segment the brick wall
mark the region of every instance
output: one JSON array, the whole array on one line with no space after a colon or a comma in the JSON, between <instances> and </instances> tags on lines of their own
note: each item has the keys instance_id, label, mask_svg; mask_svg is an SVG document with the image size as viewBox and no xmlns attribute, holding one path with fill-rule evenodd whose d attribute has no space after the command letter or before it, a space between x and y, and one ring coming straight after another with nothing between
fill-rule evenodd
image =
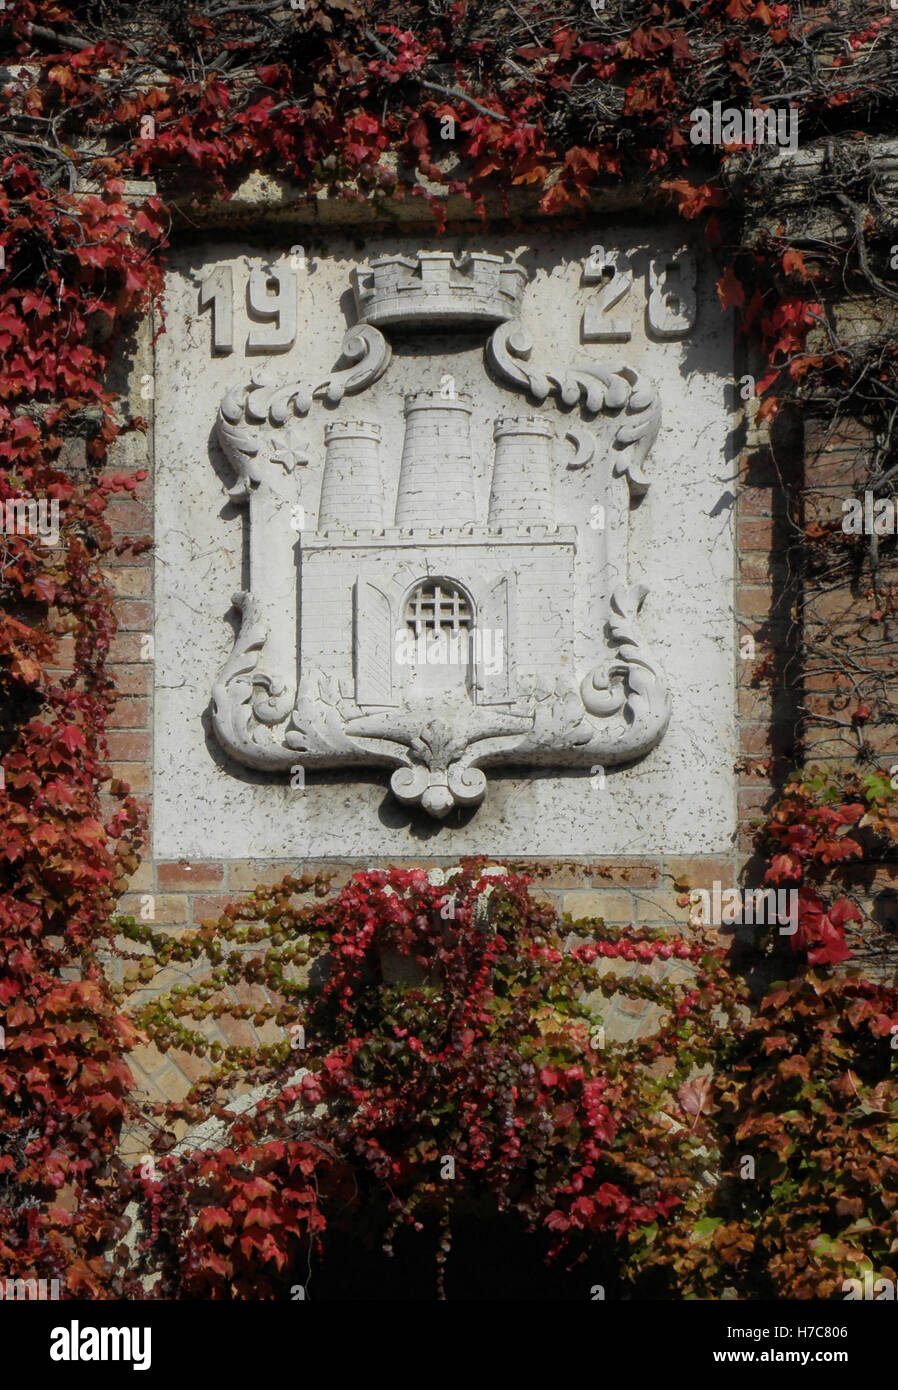
<instances>
[{"instance_id":1,"label":"brick wall","mask_svg":"<svg viewBox=\"0 0 898 1390\"><path fill-rule=\"evenodd\" d=\"M827 546L827 563L810 563L802 587L804 630L801 715L807 763L827 768L865 772L878 767L895 768L898 763L898 685L894 676L898 663L898 622L889 612L889 600L897 581L894 542L864 535L845 543L841 536L835 542L842 560L833 563L834 545ZM862 502L869 477L883 467L876 454L876 439L860 421L833 421L813 419L806 428L804 525L842 526L844 500L854 497ZM858 898L881 934L855 943L855 962L892 984L898 976L893 944L898 936L898 862L885 860L847 868L845 875L846 889ZM876 488L876 496L891 496L898 488ZM870 717L861 721L854 717L866 707Z\"/></svg>"},{"instance_id":2,"label":"brick wall","mask_svg":"<svg viewBox=\"0 0 898 1390\"><path fill-rule=\"evenodd\" d=\"M805 654L803 713L808 760L832 767L853 764L865 748L875 762L898 762L894 673L898 664L898 623L888 612L887 597L896 580L892 550L884 539L863 535L844 548L845 557L837 569L831 561L807 574L804 590ZM805 524L842 524L844 500L852 497L862 501L874 456L875 440L861 422L845 421L835 426L816 419L807 430ZM863 704L870 708L872 717L860 726L852 717ZM889 495L888 487L876 495Z\"/></svg>"}]
</instances>

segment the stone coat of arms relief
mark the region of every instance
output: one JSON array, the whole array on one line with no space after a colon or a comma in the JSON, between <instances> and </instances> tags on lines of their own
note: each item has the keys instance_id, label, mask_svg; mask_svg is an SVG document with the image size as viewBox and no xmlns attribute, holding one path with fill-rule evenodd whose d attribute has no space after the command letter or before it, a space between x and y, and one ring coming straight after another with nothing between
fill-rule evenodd
<instances>
[{"instance_id":1,"label":"stone coat of arms relief","mask_svg":"<svg viewBox=\"0 0 898 1390\"><path fill-rule=\"evenodd\" d=\"M212 690L213 728L221 747L239 763L271 773L367 765L385 768L395 798L438 819L485 798L490 769L525 765L533 770L607 767L640 759L663 737L671 714L664 678L639 631L638 617L647 589L631 577L627 543L629 506L650 486L644 468L662 421L657 388L625 363L600 361L594 348L576 346L568 363L536 362L526 320L527 269L509 256L422 251L415 256L385 255L351 274L357 321L334 352L341 364L322 379L278 385L258 377L229 391L221 402L216 434L236 477L229 496L248 510L249 587L233 596L242 619L233 649ZM393 353L411 338L432 369L433 388L405 395L400 459L384 458L385 439L397 435L372 387L398 366ZM483 385L508 397L488 430L472 427L478 393L454 389L452 339L481 336ZM581 327L584 340L617 341L612 317L590 326L591 306ZM608 308L614 305L614 281L603 290ZM488 473L488 497L474 479ZM305 479L321 476L313 495Z\"/></svg>"}]
</instances>

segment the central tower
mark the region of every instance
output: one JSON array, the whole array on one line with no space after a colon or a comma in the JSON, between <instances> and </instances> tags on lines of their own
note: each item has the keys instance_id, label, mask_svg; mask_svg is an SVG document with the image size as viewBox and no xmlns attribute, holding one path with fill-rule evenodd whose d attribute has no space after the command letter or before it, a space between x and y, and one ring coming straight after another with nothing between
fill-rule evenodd
<instances>
[{"instance_id":1,"label":"central tower","mask_svg":"<svg viewBox=\"0 0 898 1390\"><path fill-rule=\"evenodd\" d=\"M394 523L401 528L459 527L477 521L470 437L471 399L462 395L447 399L434 392L424 391L405 397L405 431Z\"/></svg>"}]
</instances>

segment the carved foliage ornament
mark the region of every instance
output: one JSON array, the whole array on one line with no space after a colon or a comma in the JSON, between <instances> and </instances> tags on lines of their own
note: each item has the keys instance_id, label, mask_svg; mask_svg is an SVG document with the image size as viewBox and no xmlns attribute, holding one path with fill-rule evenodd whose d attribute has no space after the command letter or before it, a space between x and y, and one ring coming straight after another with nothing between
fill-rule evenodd
<instances>
[{"instance_id":1,"label":"carved foliage ornament","mask_svg":"<svg viewBox=\"0 0 898 1390\"><path fill-rule=\"evenodd\" d=\"M519 263L493 255L422 251L416 256L387 256L352 274L358 323L343 339L340 367L318 380L275 386L256 380L228 392L221 403L216 434L236 476L229 496L248 508L250 589L233 596L242 618L233 650L212 689L213 726L222 748L244 765L273 772L368 764L391 769L392 794L436 818L484 799L488 769L503 765L550 769L627 763L645 754L663 737L671 711L663 678L638 629L645 586L630 584L604 519L625 528L629 502L649 487L643 468L662 421L657 389L630 367L580 359L555 368L533 361L533 339L518 315L529 273ZM399 481L389 496L380 453L384 426L364 406L364 395L391 367L391 337L436 327L444 334L484 331L484 371L510 398L494 420L488 509L478 509L471 441L472 398L449 388L406 396ZM297 470L309 465L301 424L320 401L337 406L347 395L360 398L357 418L322 421L323 471L315 529L297 502ZM558 495L578 482L592 488L586 516L559 521ZM593 431L600 416L609 420L613 442L603 449ZM433 381L449 382L434 351Z\"/></svg>"}]
</instances>

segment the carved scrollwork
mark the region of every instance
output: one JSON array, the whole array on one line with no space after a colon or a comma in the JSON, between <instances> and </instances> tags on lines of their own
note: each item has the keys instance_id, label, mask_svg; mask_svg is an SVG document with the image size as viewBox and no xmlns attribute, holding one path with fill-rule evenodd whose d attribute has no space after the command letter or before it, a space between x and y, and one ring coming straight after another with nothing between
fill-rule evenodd
<instances>
[{"instance_id":1,"label":"carved scrollwork","mask_svg":"<svg viewBox=\"0 0 898 1390\"><path fill-rule=\"evenodd\" d=\"M278 386L254 378L249 385L233 388L221 400L217 425L217 437L239 480L229 493L234 498L243 497L262 480L264 464L272 458L290 469L296 462L308 460L288 426L292 409L294 417L306 416L317 398L337 405L345 395L363 391L384 373L391 359L391 347L379 330L369 325L359 325L349 330L343 340L341 355L353 365L334 370L316 384L295 383ZM286 438L278 433L286 427Z\"/></svg>"},{"instance_id":2,"label":"carved scrollwork","mask_svg":"<svg viewBox=\"0 0 898 1390\"><path fill-rule=\"evenodd\" d=\"M406 805L422 804L425 810L441 819L451 810L452 802L444 773L442 777L443 786L439 786L439 778L430 770L419 764L415 765L410 764L399 768L393 773L390 782L391 789L399 801Z\"/></svg>"},{"instance_id":3,"label":"carved scrollwork","mask_svg":"<svg viewBox=\"0 0 898 1390\"><path fill-rule=\"evenodd\" d=\"M441 720L435 720L410 742L409 749L410 763L396 771L391 778L391 788L399 800L406 804L419 804L429 814L438 819L444 818L454 806L470 806L479 804L486 792L487 780L481 770L462 760L467 750L467 739Z\"/></svg>"},{"instance_id":4,"label":"carved scrollwork","mask_svg":"<svg viewBox=\"0 0 898 1390\"><path fill-rule=\"evenodd\" d=\"M319 765L350 759L354 761L364 760L364 751L359 744L347 736L345 729L347 719L358 713L358 706L340 696L336 683L319 670L313 670L303 677L297 699L284 740L285 744L305 759L314 761ZM385 754L382 760L389 762L390 758Z\"/></svg>"},{"instance_id":5,"label":"carved scrollwork","mask_svg":"<svg viewBox=\"0 0 898 1390\"><path fill-rule=\"evenodd\" d=\"M259 722L269 725L275 725L283 721L290 711L293 701L293 697L284 681L259 672L253 679L253 685L259 688L252 701L253 714Z\"/></svg>"},{"instance_id":6,"label":"carved scrollwork","mask_svg":"<svg viewBox=\"0 0 898 1390\"><path fill-rule=\"evenodd\" d=\"M241 611L241 624L231 653L212 689L212 723L221 746L244 764L261 769L275 769L289 767L295 754L276 743L270 733L254 726L253 717L264 726L276 724L287 717L293 702L292 696L282 684L257 668L268 633L259 616L258 606L250 593L238 591L231 600Z\"/></svg>"},{"instance_id":7,"label":"carved scrollwork","mask_svg":"<svg viewBox=\"0 0 898 1390\"><path fill-rule=\"evenodd\" d=\"M611 598L607 640L616 648L610 659L588 671L577 690L560 677L553 686L539 686L534 692L531 704L531 728L512 748L504 747L499 755L504 761L523 760L539 765L585 766L597 761L609 766L630 762L648 752L662 737L670 718L669 696L660 671L638 629L636 617L648 590L643 585L616 588ZM475 761L489 762L500 759L489 750Z\"/></svg>"},{"instance_id":8,"label":"carved scrollwork","mask_svg":"<svg viewBox=\"0 0 898 1390\"><path fill-rule=\"evenodd\" d=\"M627 588L620 586L613 591L610 601L609 638L616 648L612 660L591 670L581 683L580 691L584 706L589 714L605 720L622 714L628 729L638 731L646 743L640 743L640 751L651 747L664 732L670 717L669 695L656 664L639 630L637 616L649 590L642 584Z\"/></svg>"},{"instance_id":9,"label":"carved scrollwork","mask_svg":"<svg viewBox=\"0 0 898 1390\"><path fill-rule=\"evenodd\" d=\"M573 443L575 450L575 455L567 464L568 469L573 470L582 468L592 461L595 455L597 446L596 440L592 433L584 428L579 427L567 431L564 437Z\"/></svg>"},{"instance_id":10,"label":"carved scrollwork","mask_svg":"<svg viewBox=\"0 0 898 1390\"><path fill-rule=\"evenodd\" d=\"M533 343L528 329L518 319L499 326L488 341L486 351L488 363L501 378L519 389L525 389L541 403L554 393L563 405L569 407L579 404L589 412L625 410L615 435L615 445L622 450L635 445L633 456L614 460L615 476L625 475L634 495L644 494L649 484L642 471L642 466L659 432L661 420L660 400L656 388L633 369L625 365L614 368L598 363L578 361L560 371L542 370L529 364Z\"/></svg>"},{"instance_id":11,"label":"carved scrollwork","mask_svg":"<svg viewBox=\"0 0 898 1390\"><path fill-rule=\"evenodd\" d=\"M391 789L398 800L407 805L418 805L435 819L442 819L456 806L473 806L482 802L488 783L485 775L479 768L458 763L444 769L429 769L418 764L400 768L391 776Z\"/></svg>"},{"instance_id":12,"label":"carved scrollwork","mask_svg":"<svg viewBox=\"0 0 898 1390\"><path fill-rule=\"evenodd\" d=\"M448 768L448 786L456 803L467 806L478 804L484 797L487 785L485 774L476 766L457 763Z\"/></svg>"}]
</instances>

